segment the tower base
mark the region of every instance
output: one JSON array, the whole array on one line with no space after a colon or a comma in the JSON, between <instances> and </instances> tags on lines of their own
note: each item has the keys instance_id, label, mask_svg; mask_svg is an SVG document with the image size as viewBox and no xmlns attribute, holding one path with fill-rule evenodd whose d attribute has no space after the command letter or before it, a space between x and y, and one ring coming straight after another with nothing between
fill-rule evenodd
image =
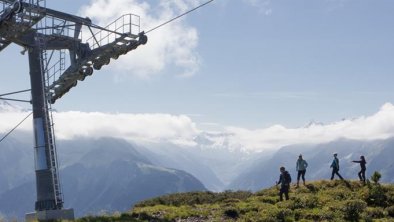
<instances>
[{"instance_id":1,"label":"tower base","mask_svg":"<svg viewBox=\"0 0 394 222\"><path fill-rule=\"evenodd\" d=\"M74 220L74 210L72 209L62 209L60 210L54 210L38 211L26 214L25 219L26 222L46 221L55 220Z\"/></svg>"}]
</instances>

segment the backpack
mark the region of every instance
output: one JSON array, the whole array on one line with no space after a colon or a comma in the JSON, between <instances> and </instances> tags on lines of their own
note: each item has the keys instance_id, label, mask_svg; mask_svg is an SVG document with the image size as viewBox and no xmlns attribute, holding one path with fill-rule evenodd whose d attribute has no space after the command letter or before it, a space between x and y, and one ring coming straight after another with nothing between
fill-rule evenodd
<instances>
[{"instance_id":1,"label":"backpack","mask_svg":"<svg viewBox=\"0 0 394 222\"><path fill-rule=\"evenodd\" d=\"M291 175L286 171L284 174L285 183L290 184L292 179L291 180Z\"/></svg>"}]
</instances>

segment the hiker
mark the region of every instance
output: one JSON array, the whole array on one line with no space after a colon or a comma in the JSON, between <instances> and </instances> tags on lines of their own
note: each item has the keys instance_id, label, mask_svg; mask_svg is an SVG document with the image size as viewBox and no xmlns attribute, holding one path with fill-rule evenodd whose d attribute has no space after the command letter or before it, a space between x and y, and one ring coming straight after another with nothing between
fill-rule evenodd
<instances>
[{"instance_id":1,"label":"hiker","mask_svg":"<svg viewBox=\"0 0 394 222\"><path fill-rule=\"evenodd\" d=\"M285 167L281 166L280 169L281 175L280 173L279 181L276 182L276 185L281 184L279 195L280 199L280 201L283 201L283 194L285 195L285 199L288 200L289 198L289 194L288 196L291 181L291 177L289 173L285 169Z\"/></svg>"},{"instance_id":2,"label":"hiker","mask_svg":"<svg viewBox=\"0 0 394 222\"><path fill-rule=\"evenodd\" d=\"M297 176L297 183L296 187L299 187L299 182L301 176L302 178L304 187L305 185L305 178L306 168L308 167L308 163L303 159L302 154L300 154L298 159L296 163L296 169L298 173Z\"/></svg>"},{"instance_id":3,"label":"hiker","mask_svg":"<svg viewBox=\"0 0 394 222\"><path fill-rule=\"evenodd\" d=\"M337 153L335 153L333 154L334 158L330 167L331 169L332 167L332 173L331 180L333 180L335 174L339 176L338 177L342 180L344 180L342 176L339 173L339 159L337 157Z\"/></svg>"},{"instance_id":4,"label":"hiker","mask_svg":"<svg viewBox=\"0 0 394 222\"><path fill-rule=\"evenodd\" d=\"M365 180L366 165L366 161L364 157L365 156L360 156L360 160L358 161L353 161L351 162L358 163L359 163L361 168L360 172L358 174L360 181L364 182L365 184L366 178Z\"/></svg>"}]
</instances>

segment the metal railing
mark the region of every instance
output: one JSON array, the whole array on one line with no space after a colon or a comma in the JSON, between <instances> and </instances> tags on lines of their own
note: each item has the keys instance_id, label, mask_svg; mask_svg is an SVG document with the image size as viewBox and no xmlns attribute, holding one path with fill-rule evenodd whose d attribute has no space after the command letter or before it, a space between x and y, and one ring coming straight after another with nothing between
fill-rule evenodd
<instances>
[{"instance_id":1,"label":"metal railing","mask_svg":"<svg viewBox=\"0 0 394 222\"><path fill-rule=\"evenodd\" d=\"M116 40L123 35L133 38L137 38L140 31L140 16L133 14L126 14L123 15L107 26L95 33L91 31L92 36L85 41L89 44L91 49L94 49L116 41Z\"/></svg>"}]
</instances>

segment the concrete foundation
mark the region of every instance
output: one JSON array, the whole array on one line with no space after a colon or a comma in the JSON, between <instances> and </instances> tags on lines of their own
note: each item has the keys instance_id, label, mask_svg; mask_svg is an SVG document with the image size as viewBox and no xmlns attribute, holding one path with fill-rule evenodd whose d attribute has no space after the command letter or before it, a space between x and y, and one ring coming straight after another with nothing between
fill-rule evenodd
<instances>
[{"instance_id":1,"label":"concrete foundation","mask_svg":"<svg viewBox=\"0 0 394 222\"><path fill-rule=\"evenodd\" d=\"M71 221L75 219L74 216L74 210L72 209L63 209L61 210L52 210L40 211L29 213L26 214L25 219L26 222L49 221L54 220L69 220Z\"/></svg>"}]
</instances>

